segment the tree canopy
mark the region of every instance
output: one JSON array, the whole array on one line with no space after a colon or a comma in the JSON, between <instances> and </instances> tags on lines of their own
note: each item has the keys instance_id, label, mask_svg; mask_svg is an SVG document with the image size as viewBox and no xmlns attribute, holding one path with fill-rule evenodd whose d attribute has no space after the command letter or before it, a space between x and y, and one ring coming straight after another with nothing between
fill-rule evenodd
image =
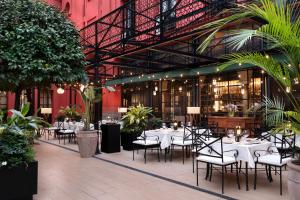
<instances>
[{"instance_id":1,"label":"tree canopy","mask_svg":"<svg viewBox=\"0 0 300 200\"><path fill-rule=\"evenodd\" d=\"M84 67L84 56L79 41L79 36L78 32L70 21L66 19L63 13L41 1L35 0L0 0L0 90L13 91L30 88L36 86L50 86L51 84L70 83L79 81L85 76Z\"/></svg>"}]
</instances>

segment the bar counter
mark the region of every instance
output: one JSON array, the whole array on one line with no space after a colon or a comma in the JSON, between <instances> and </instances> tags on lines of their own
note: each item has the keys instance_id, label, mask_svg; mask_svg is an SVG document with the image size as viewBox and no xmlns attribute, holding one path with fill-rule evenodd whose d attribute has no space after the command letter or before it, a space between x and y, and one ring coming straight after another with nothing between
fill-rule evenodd
<instances>
[{"instance_id":1,"label":"bar counter","mask_svg":"<svg viewBox=\"0 0 300 200\"><path fill-rule=\"evenodd\" d=\"M249 125L255 123L255 118L253 117L238 117L220 116L208 116L208 122L209 124L214 123L218 123L218 127L223 128L236 128L234 127L239 126L242 128L249 128Z\"/></svg>"}]
</instances>

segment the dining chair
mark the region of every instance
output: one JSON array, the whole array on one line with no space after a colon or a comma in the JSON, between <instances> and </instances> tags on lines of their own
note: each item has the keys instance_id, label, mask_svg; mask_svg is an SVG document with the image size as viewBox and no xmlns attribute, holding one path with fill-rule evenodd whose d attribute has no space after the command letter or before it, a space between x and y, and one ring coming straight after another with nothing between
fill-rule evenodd
<instances>
[{"instance_id":1,"label":"dining chair","mask_svg":"<svg viewBox=\"0 0 300 200\"><path fill-rule=\"evenodd\" d=\"M157 152L158 160L160 163L160 144L159 137L157 136L147 136L145 133L145 129L142 134L136 140L132 142L133 150L133 161L134 159L134 152L136 148L137 150L142 147L144 150L144 161L146 165L146 153L147 149L151 149L156 148Z\"/></svg>"},{"instance_id":2,"label":"dining chair","mask_svg":"<svg viewBox=\"0 0 300 200\"><path fill-rule=\"evenodd\" d=\"M211 139L207 141L203 140L202 147L197 150L197 154L199 155L196 160L196 168L197 184L198 187L199 183L199 173L199 162L206 163L207 167L206 168L206 175L205 179L207 180L209 175L209 179L211 182L212 170L214 165L221 167L221 171L222 181L221 180L222 188L222 194L224 194L224 178L226 166L231 165L235 165L236 171L236 177L238 188L239 190L240 188L239 176L237 156L238 156L238 151L237 149L233 149L225 151L224 152L223 145L222 137L220 137L216 139Z\"/></svg>"},{"instance_id":3,"label":"dining chair","mask_svg":"<svg viewBox=\"0 0 300 200\"><path fill-rule=\"evenodd\" d=\"M184 161L185 153L190 153L190 150L192 146L192 138L193 132L194 130L192 126L184 126L184 132L182 136L172 136L171 139L171 152L170 159L172 162L173 156L173 152L175 148L175 146L178 146L182 148L182 160L184 165Z\"/></svg>"},{"instance_id":4,"label":"dining chair","mask_svg":"<svg viewBox=\"0 0 300 200\"><path fill-rule=\"evenodd\" d=\"M192 170L194 174L195 168L195 157L199 156L198 155L197 153L199 148L201 148L203 143L203 140L208 140L212 138L212 132L208 127L207 125L204 125L198 128L197 129L192 136L192 152L191 150L192 156Z\"/></svg>"},{"instance_id":5,"label":"dining chair","mask_svg":"<svg viewBox=\"0 0 300 200\"><path fill-rule=\"evenodd\" d=\"M277 173L277 168L279 168L280 184L280 195L282 195L282 168L283 166L284 168L294 155L294 151L290 150L295 148L293 146L296 144L292 144L289 140L289 137L284 136L283 134L281 141L281 150L279 151L277 146L274 145L269 147L267 150L257 150L254 152L255 158L255 165L254 186L254 190L256 189L257 177L257 164L261 164L266 166L267 176L267 178L269 182L273 182L272 176L271 172L273 166L275 169ZM292 146L287 146L285 145L290 145Z\"/></svg>"}]
</instances>

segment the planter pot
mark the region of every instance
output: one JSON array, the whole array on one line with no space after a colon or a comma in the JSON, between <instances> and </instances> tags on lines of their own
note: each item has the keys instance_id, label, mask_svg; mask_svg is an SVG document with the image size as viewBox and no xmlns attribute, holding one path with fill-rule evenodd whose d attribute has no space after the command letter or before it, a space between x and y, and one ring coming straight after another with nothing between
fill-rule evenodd
<instances>
[{"instance_id":1,"label":"planter pot","mask_svg":"<svg viewBox=\"0 0 300 200\"><path fill-rule=\"evenodd\" d=\"M91 157L95 155L98 139L97 129L92 131L78 131L80 132L76 135L79 148L80 156L83 158L87 158Z\"/></svg>"},{"instance_id":2,"label":"planter pot","mask_svg":"<svg viewBox=\"0 0 300 200\"><path fill-rule=\"evenodd\" d=\"M138 139L136 138L141 135L138 133L126 133L122 132L121 135L121 143L123 147L123 150L129 150L127 151L133 150L133 147L132 142Z\"/></svg>"},{"instance_id":3,"label":"planter pot","mask_svg":"<svg viewBox=\"0 0 300 200\"><path fill-rule=\"evenodd\" d=\"M32 195L37 194L38 172L38 163L36 160L35 162L29 163L28 168L24 165L10 169L5 169L7 168L0 169L0 199L11 200L32 200Z\"/></svg>"},{"instance_id":4,"label":"planter pot","mask_svg":"<svg viewBox=\"0 0 300 200\"><path fill-rule=\"evenodd\" d=\"M288 163L288 189L289 199L292 200L299 200L300 198L300 192L299 194L300 188L300 161L296 160L295 160Z\"/></svg>"},{"instance_id":5,"label":"planter pot","mask_svg":"<svg viewBox=\"0 0 300 200\"><path fill-rule=\"evenodd\" d=\"M102 124L101 127L102 134L101 141L101 151L105 153L113 153L120 152L120 125L118 124Z\"/></svg>"}]
</instances>

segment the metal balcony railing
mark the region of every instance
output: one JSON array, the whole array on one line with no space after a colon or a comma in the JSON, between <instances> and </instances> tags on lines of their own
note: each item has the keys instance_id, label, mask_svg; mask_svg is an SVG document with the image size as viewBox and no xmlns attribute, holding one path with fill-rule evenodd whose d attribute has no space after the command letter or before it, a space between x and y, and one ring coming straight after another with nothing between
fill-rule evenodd
<instances>
[{"instance_id":1,"label":"metal balcony railing","mask_svg":"<svg viewBox=\"0 0 300 200\"><path fill-rule=\"evenodd\" d=\"M216 14L236 1L233 0L135 0L131 0L115 10L82 29L80 32L82 38L81 42L87 55L97 53L99 57L99 61L104 61L130 53L151 46L159 44L163 42L170 41L192 34L196 26L214 19Z\"/></svg>"}]
</instances>

